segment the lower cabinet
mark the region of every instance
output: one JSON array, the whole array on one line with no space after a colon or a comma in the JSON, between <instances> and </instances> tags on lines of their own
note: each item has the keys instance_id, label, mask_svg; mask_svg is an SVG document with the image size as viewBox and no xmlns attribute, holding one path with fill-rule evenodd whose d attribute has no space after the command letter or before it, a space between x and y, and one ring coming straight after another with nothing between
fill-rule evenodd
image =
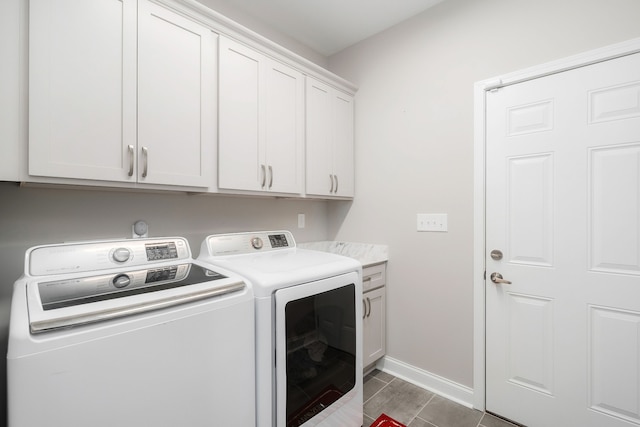
<instances>
[{"instance_id":1,"label":"lower cabinet","mask_svg":"<svg viewBox=\"0 0 640 427\"><path fill-rule=\"evenodd\" d=\"M386 264L380 264L363 268L363 365L365 372L379 359L385 355L386 349Z\"/></svg>"}]
</instances>

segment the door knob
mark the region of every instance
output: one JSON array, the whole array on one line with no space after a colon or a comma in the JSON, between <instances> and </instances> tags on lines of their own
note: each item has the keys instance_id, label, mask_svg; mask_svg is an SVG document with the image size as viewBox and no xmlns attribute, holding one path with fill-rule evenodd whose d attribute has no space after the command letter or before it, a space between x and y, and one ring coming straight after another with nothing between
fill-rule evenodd
<instances>
[{"instance_id":1,"label":"door knob","mask_svg":"<svg viewBox=\"0 0 640 427\"><path fill-rule=\"evenodd\" d=\"M490 275L490 278L493 283L500 284L512 284L512 282L504 279L502 275L499 273L495 272Z\"/></svg>"}]
</instances>

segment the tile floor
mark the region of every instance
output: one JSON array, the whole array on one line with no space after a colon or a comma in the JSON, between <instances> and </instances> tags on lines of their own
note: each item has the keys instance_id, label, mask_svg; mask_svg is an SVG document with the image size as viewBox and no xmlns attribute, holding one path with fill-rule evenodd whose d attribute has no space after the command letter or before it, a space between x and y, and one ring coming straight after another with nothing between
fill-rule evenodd
<instances>
[{"instance_id":1,"label":"tile floor","mask_svg":"<svg viewBox=\"0 0 640 427\"><path fill-rule=\"evenodd\" d=\"M369 427L382 412L409 427L517 427L512 424L486 413L472 409L449 400L396 377L378 370L374 370L364 378L364 427Z\"/></svg>"}]
</instances>

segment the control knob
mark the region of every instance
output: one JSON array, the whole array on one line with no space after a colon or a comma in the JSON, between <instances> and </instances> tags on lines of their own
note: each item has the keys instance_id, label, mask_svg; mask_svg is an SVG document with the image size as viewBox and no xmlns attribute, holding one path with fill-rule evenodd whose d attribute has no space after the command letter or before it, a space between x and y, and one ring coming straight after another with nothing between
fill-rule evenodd
<instances>
[{"instance_id":1,"label":"control knob","mask_svg":"<svg viewBox=\"0 0 640 427\"><path fill-rule=\"evenodd\" d=\"M253 248L258 250L262 248L263 246L263 242L261 238L259 237L255 237L251 239L251 243Z\"/></svg>"},{"instance_id":2,"label":"control knob","mask_svg":"<svg viewBox=\"0 0 640 427\"><path fill-rule=\"evenodd\" d=\"M129 259L131 255L131 251L129 249L122 247L115 249L112 254L112 256L113 260L119 263L121 263L125 262Z\"/></svg>"},{"instance_id":3,"label":"control knob","mask_svg":"<svg viewBox=\"0 0 640 427\"><path fill-rule=\"evenodd\" d=\"M112 279L112 281L113 285L117 288L123 288L127 286L131 283L131 278L126 274L120 274L116 276Z\"/></svg>"}]
</instances>

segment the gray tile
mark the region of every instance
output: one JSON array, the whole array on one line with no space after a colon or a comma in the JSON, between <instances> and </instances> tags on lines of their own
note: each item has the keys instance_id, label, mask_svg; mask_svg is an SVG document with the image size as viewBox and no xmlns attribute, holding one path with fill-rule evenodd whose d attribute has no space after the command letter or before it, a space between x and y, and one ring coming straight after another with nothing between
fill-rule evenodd
<instances>
[{"instance_id":1,"label":"gray tile","mask_svg":"<svg viewBox=\"0 0 640 427\"><path fill-rule=\"evenodd\" d=\"M437 427L430 423L417 417L406 426L408 427Z\"/></svg>"},{"instance_id":2,"label":"gray tile","mask_svg":"<svg viewBox=\"0 0 640 427\"><path fill-rule=\"evenodd\" d=\"M370 427L375 420L373 418L369 417L366 415L364 415L363 420L363 427Z\"/></svg>"},{"instance_id":3,"label":"gray tile","mask_svg":"<svg viewBox=\"0 0 640 427\"><path fill-rule=\"evenodd\" d=\"M476 427L482 417L483 413L477 410L471 409L439 396L434 396L418 415L418 417L439 427Z\"/></svg>"},{"instance_id":4,"label":"gray tile","mask_svg":"<svg viewBox=\"0 0 640 427\"><path fill-rule=\"evenodd\" d=\"M386 383L388 383L394 379L395 377L392 375L384 372L377 369L375 369L369 373L365 378L365 382L368 377L373 377L377 379Z\"/></svg>"},{"instance_id":5,"label":"gray tile","mask_svg":"<svg viewBox=\"0 0 640 427\"><path fill-rule=\"evenodd\" d=\"M485 413L479 424L483 427L515 427L516 425L494 416L490 414Z\"/></svg>"},{"instance_id":6,"label":"gray tile","mask_svg":"<svg viewBox=\"0 0 640 427\"><path fill-rule=\"evenodd\" d=\"M365 378L363 386L363 400L365 403L373 396L389 383L387 383L379 380L373 376Z\"/></svg>"},{"instance_id":7,"label":"gray tile","mask_svg":"<svg viewBox=\"0 0 640 427\"><path fill-rule=\"evenodd\" d=\"M365 403L364 408L364 413L375 420L382 412L402 423L407 424L416 416L434 394L412 384L397 378L395 378L386 386Z\"/></svg>"}]
</instances>

